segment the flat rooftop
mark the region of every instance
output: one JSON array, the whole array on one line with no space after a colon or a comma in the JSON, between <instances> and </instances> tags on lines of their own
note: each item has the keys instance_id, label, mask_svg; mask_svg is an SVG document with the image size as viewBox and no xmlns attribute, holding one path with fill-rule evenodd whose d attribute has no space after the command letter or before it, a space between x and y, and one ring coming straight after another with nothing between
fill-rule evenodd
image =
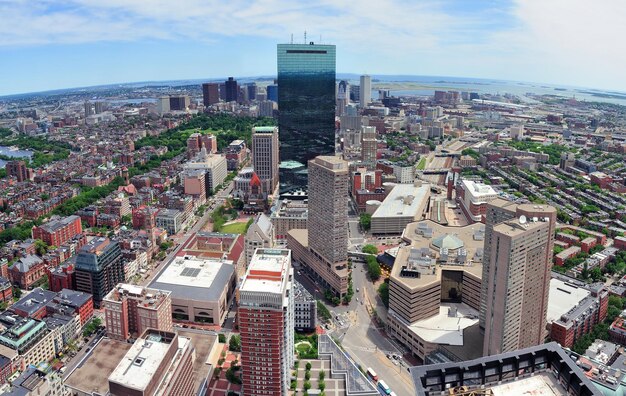
<instances>
[{"instance_id":1,"label":"flat rooftop","mask_svg":"<svg viewBox=\"0 0 626 396\"><path fill-rule=\"evenodd\" d=\"M211 368L209 360L214 349L222 344L218 344L217 334L200 331L177 329L177 335L190 339L195 351L195 359L192 370L193 372L194 390L197 391L200 386L207 377ZM217 355L217 351L212 354Z\"/></svg>"},{"instance_id":2,"label":"flat rooftop","mask_svg":"<svg viewBox=\"0 0 626 396\"><path fill-rule=\"evenodd\" d=\"M562 280L552 278L550 281L549 298L548 302L547 319L548 323L559 320L561 316L567 313L579 304L583 300L591 294L591 292L585 288L579 287L572 283L566 282Z\"/></svg>"},{"instance_id":3,"label":"flat rooftop","mask_svg":"<svg viewBox=\"0 0 626 396\"><path fill-rule=\"evenodd\" d=\"M463 184L466 191L470 193L472 197L477 198L489 196L493 196L498 194L494 188L490 185L489 185L471 180L462 180L462 184Z\"/></svg>"},{"instance_id":4,"label":"flat rooftop","mask_svg":"<svg viewBox=\"0 0 626 396\"><path fill-rule=\"evenodd\" d=\"M430 196L430 184L423 184L419 187L412 184L396 184L372 216L372 219L377 218L402 217L412 217L417 218L425 208L426 203Z\"/></svg>"},{"instance_id":5,"label":"flat rooftop","mask_svg":"<svg viewBox=\"0 0 626 396\"><path fill-rule=\"evenodd\" d=\"M103 338L95 348L90 353L89 357L74 371L69 376L65 378L65 384L70 387L81 391L88 394L95 392L103 395L109 392L108 378L133 344Z\"/></svg>"},{"instance_id":6,"label":"flat rooftop","mask_svg":"<svg viewBox=\"0 0 626 396\"><path fill-rule=\"evenodd\" d=\"M508 382L490 387L491 391L493 392L493 396L530 395L560 395L567 396L568 392L561 386L559 384L554 376L548 372L541 372L531 377L519 378L514 381Z\"/></svg>"},{"instance_id":7,"label":"flat rooftop","mask_svg":"<svg viewBox=\"0 0 626 396\"><path fill-rule=\"evenodd\" d=\"M172 298L185 298L198 300L200 299L217 300L232 277L234 272L234 266L231 260L203 259L191 256L175 257L154 281L150 284L150 288L172 291Z\"/></svg>"},{"instance_id":8,"label":"flat rooftop","mask_svg":"<svg viewBox=\"0 0 626 396\"><path fill-rule=\"evenodd\" d=\"M258 249L252 258L248 267L248 271L240 286L240 291L259 292L282 294L283 286L291 268L291 251L287 249Z\"/></svg>"},{"instance_id":9,"label":"flat rooftop","mask_svg":"<svg viewBox=\"0 0 626 396\"><path fill-rule=\"evenodd\" d=\"M117 383L133 389L141 390L145 390L156 373L171 346L172 340L165 339L157 333L152 333L134 343L109 377L109 381ZM178 349L184 349L190 341L189 339L182 337L177 337Z\"/></svg>"},{"instance_id":10,"label":"flat rooftop","mask_svg":"<svg viewBox=\"0 0 626 396\"><path fill-rule=\"evenodd\" d=\"M465 329L479 323L479 312L465 304L461 303L446 303L442 302L439 311L438 315L412 323L408 328L426 342L451 345L463 345L463 333ZM449 309L457 309L457 316L449 316Z\"/></svg>"}]
</instances>

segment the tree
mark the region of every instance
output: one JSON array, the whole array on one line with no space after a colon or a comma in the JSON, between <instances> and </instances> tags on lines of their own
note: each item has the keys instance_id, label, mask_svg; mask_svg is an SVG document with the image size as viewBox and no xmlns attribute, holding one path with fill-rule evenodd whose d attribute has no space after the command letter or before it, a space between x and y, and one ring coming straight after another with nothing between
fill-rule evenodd
<instances>
[{"instance_id":1,"label":"tree","mask_svg":"<svg viewBox=\"0 0 626 396\"><path fill-rule=\"evenodd\" d=\"M18 287L17 286L13 286L12 291L12 296L15 298L19 299L21 297L22 293L21 289Z\"/></svg>"},{"instance_id":2,"label":"tree","mask_svg":"<svg viewBox=\"0 0 626 396\"><path fill-rule=\"evenodd\" d=\"M230 337L229 344L229 350L237 352L241 352L241 337L238 335L233 335Z\"/></svg>"},{"instance_id":3,"label":"tree","mask_svg":"<svg viewBox=\"0 0 626 396\"><path fill-rule=\"evenodd\" d=\"M39 239L38 238L35 242L35 248L37 255L42 256L48 252L48 246L43 240Z\"/></svg>"},{"instance_id":4,"label":"tree","mask_svg":"<svg viewBox=\"0 0 626 396\"><path fill-rule=\"evenodd\" d=\"M364 213L359 216L359 223L363 230L368 231L371 227L371 214L368 214Z\"/></svg>"},{"instance_id":5,"label":"tree","mask_svg":"<svg viewBox=\"0 0 626 396\"><path fill-rule=\"evenodd\" d=\"M226 338L225 334L221 333L219 333L218 336L218 342L221 343L226 343Z\"/></svg>"},{"instance_id":6,"label":"tree","mask_svg":"<svg viewBox=\"0 0 626 396\"><path fill-rule=\"evenodd\" d=\"M362 251L363 253L374 254L374 255L378 253L378 248L375 246L371 244L368 244L363 246Z\"/></svg>"},{"instance_id":7,"label":"tree","mask_svg":"<svg viewBox=\"0 0 626 396\"><path fill-rule=\"evenodd\" d=\"M389 286L387 282L383 282L379 287L378 290L378 294L379 294L384 305L388 308L389 306Z\"/></svg>"},{"instance_id":8,"label":"tree","mask_svg":"<svg viewBox=\"0 0 626 396\"><path fill-rule=\"evenodd\" d=\"M379 264L374 256L368 256L366 259L368 274L371 280L373 281L377 281L380 277L382 272Z\"/></svg>"}]
</instances>

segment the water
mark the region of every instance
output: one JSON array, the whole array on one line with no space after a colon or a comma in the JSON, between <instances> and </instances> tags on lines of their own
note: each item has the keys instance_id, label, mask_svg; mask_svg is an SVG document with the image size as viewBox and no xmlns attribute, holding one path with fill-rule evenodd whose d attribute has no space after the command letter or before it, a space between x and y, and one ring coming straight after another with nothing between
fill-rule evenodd
<instances>
[{"instance_id":1,"label":"water","mask_svg":"<svg viewBox=\"0 0 626 396\"><path fill-rule=\"evenodd\" d=\"M14 157L23 158L28 158L32 157L33 153L32 151L28 150L13 150L8 147L4 146L0 146L0 154L3 155ZM6 164L5 160L0 159L0 168L4 168Z\"/></svg>"},{"instance_id":2,"label":"water","mask_svg":"<svg viewBox=\"0 0 626 396\"><path fill-rule=\"evenodd\" d=\"M119 105L132 104L134 105L144 103L154 103L158 102L156 98L142 98L138 99L121 99L107 100L108 103L115 105Z\"/></svg>"}]
</instances>

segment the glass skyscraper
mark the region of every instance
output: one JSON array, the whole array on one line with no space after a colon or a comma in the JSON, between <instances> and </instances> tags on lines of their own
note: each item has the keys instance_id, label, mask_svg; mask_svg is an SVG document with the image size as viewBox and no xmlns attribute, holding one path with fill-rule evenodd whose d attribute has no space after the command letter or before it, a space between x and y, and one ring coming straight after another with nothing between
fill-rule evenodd
<instances>
[{"instance_id":1,"label":"glass skyscraper","mask_svg":"<svg viewBox=\"0 0 626 396\"><path fill-rule=\"evenodd\" d=\"M311 44L279 44L277 48L278 82L278 95L280 154L281 163L280 186L281 193L300 188L306 188L307 179L306 174L299 165L306 166L309 160L321 155L335 155L335 111L336 49L335 45L319 45ZM291 171L298 172L293 175L284 174Z\"/></svg>"}]
</instances>

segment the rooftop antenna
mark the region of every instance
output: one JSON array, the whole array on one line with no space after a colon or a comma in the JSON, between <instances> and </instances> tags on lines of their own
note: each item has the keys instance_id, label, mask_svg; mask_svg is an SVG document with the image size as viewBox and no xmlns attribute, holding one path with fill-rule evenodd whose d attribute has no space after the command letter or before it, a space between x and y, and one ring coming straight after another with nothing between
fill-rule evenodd
<instances>
[{"instance_id":1,"label":"rooftop antenna","mask_svg":"<svg viewBox=\"0 0 626 396\"><path fill-rule=\"evenodd\" d=\"M291 35L291 44L293 44L293 32Z\"/></svg>"},{"instance_id":2,"label":"rooftop antenna","mask_svg":"<svg viewBox=\"0 0 626 396\"><path fill-rule=\"evenodd\" d=\"M322 44L322 36L320 33L320 38L319 43Z\"/></svg>"},{"instance_id":3,"label":"rooftop antenna","mask_svg":"<svg viewBox=\"0 0 626 396\"><path fill-rule=\"evenodd\" d=\"M305 29L304 34L304 44L308 43L307 42L307 34Z\"/></svg>"}]
</instances>

